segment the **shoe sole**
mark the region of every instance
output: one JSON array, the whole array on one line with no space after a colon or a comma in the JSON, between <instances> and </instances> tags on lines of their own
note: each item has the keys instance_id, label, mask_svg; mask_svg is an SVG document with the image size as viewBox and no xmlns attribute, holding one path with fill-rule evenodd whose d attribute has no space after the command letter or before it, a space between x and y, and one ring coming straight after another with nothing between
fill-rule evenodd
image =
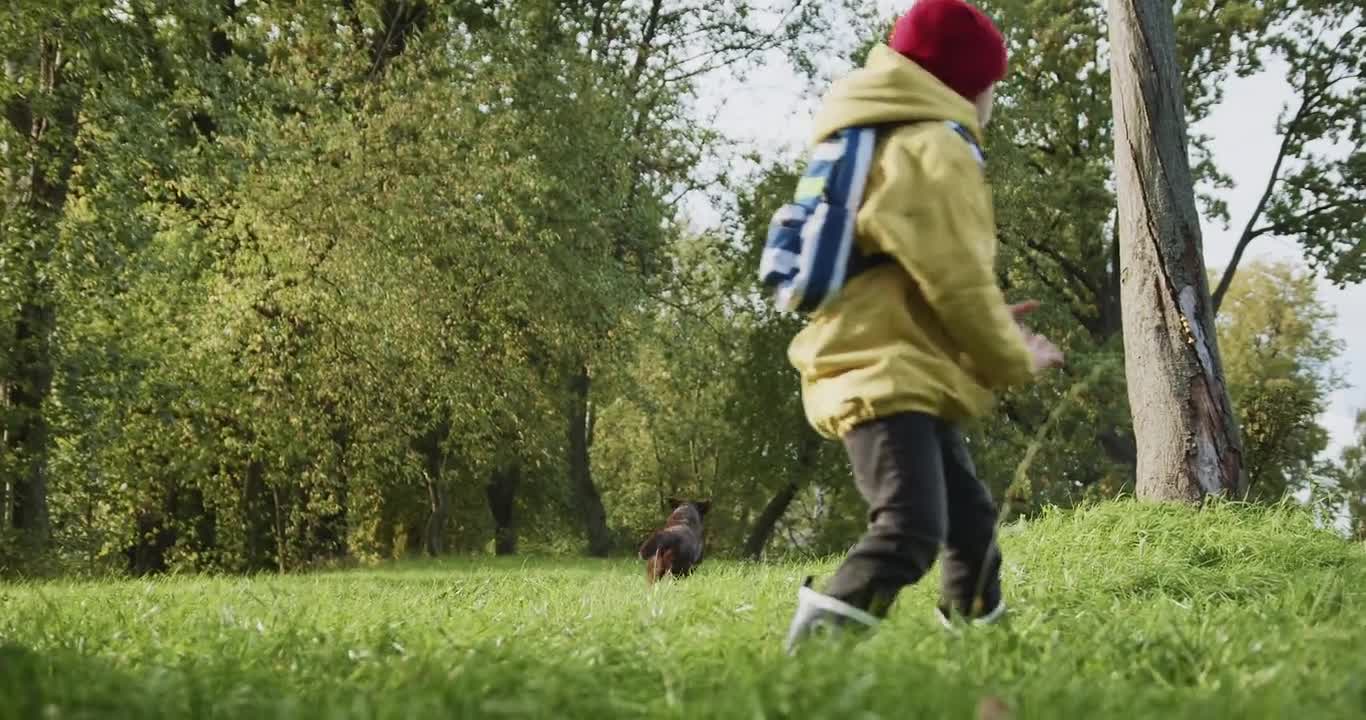
<instances>
[{"instance_id":1,"label":"shoe sole","mask_svg":"<svg viewBox=\"0 0 1366 720\"><path fill-rule=\"evenodd\" d=\"M982 626L994 624L1006 613L1006 605L1003 600L988 614L979 618L974 619L969 623L975 626ZM935 616L946 629L954 630L955 628L952 622L944 612L939 608L935 608Z\"/></svg>"}]
</instances>

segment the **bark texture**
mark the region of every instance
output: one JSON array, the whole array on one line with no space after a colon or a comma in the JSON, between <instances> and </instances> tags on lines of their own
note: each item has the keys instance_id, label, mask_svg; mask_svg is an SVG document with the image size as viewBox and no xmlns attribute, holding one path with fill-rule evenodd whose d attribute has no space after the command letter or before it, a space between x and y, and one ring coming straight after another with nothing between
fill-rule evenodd
<instances>
[{"instance_id":1,"label":"bark texture","mask_svg":"<svg viewBox=\"0 0 1366 720\"><path fill-rule=\"evenodd\" d=\"M591 400L591 376L587 366L579 366L570 379L570 393L568 415L568 461L571 490L574 502L584 525L587 542L587 555L605 558L612 550L612 535L606 520L606 511L592 475L591 456L594 428L593 406Z\"/></svg>"},{"instance_id":2,"label":"bark texture","mask_svg":"<svg viewBox=\"0 0 1366 720\"><path fill-rule=\"evenodd\" d=\"M1184 107L1176 56L1171 4L1149 0L1110 0L1110 31L1121 269L1121 289L1127 382L1137 444L1137 495L1142 499L1197 501L1209 495L1242 495L1246 488L1239 432L1222 372L1203 257L1202 241L1188 157Z\"/></svg>"}]
</instances>

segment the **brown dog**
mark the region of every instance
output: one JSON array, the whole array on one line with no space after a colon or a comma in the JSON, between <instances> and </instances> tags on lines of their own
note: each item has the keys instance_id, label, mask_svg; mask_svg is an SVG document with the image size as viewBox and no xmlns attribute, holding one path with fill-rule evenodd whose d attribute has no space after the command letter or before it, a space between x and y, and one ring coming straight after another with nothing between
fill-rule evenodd
<instances>
[{"instance_id":1,"label":"brown dog","mask_svg":"<svg viewBox=\"0 0 1366 720\"><path fill-rule=\"evenodd\" d=\"M688 575L702 561L703 549L703 518L710 508L710 501L688 501L670 498L669 503L674 508L663 527L652 534L639 549L639 557L646 560L647 584L653 584L667 573L679 577Z\"/></svg>"}]
</instances>

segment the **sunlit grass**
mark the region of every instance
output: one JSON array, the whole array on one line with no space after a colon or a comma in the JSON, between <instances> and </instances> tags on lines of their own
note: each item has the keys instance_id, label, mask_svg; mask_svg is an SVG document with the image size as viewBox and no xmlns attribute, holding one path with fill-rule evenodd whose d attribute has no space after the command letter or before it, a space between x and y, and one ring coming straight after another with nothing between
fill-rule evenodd
<instances>
[{"instance_id":1,"label":"sunlit grass","mask_svg":"<svg viewBox=\"0 0 1366 720\"><path fill-rule=\"evenodd\" d=\"M648 589L636 561L467 559L290 577L163 579L0 586L0 717L403 717L825 717L968 718L985 693L1005 698L1019 717L1366 718L1366 551L1323 532L1294 510L1219 506L1198 511L1125 502L1055 513L1005 531L1006 585L1013 611L1006 625L950 635L930 616L936 577L907 592L880 631L863 642L819 647L794 659L782 655L782 638L802 575L828 572L836 562L765 565L707 561L693 577Z\"/></svg>"}]
</instances>

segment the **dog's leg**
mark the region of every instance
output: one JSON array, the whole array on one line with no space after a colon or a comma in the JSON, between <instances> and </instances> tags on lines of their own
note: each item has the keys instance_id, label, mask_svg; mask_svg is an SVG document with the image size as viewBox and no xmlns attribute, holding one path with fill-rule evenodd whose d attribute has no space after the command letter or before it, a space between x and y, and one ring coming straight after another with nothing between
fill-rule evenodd
<instances>
[{"instance_id":1,"label":"dog's leg","mask_svg":"<svg viewBox=\"0 0 1366 720\"><path fill-rule=\"evenodd\" d=\"M666 559L664 555L664 547L657 545L652 556L647 561L647 584L652 585L662 578L667 571L666 566Z\"/></svg>"},{"instance_id":2,"label":"dog's leg","mask_svg":"<svg viewBox=\"0 0 1366 720\"><path fill-rule=\"evenodd\" d=\"M656 550L656 581L661 580L670 572L670 559L666 554L665 550L661 547Z\"/></svg>"}]
</instances>

